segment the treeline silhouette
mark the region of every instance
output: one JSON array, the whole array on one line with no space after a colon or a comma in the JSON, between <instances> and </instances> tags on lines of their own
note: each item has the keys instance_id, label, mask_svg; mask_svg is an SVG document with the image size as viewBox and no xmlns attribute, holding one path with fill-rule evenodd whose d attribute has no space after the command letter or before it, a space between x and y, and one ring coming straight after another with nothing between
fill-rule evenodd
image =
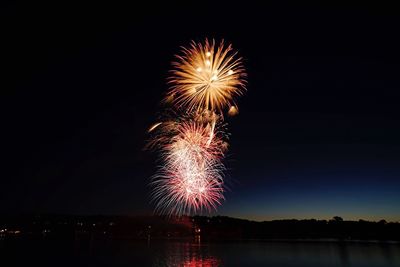
<instances>
[{"instance_id":1,"label":"treeline silhouette","mask_svg":"<svg viewBox=\"0 0 400 267\"><path fill-rule=\"evenodd\" d=\"M200 237L204 240L260 239L274 239L278 240L287 239L291 240L296 239L319 239L352 240L385 240L400 241L400 223L394 222L387 222L383 220L376 222L362 220L356 221L345 221L340 217L336 216L329 220L317 220L313 219L303 220L278 220L259 222L222 216L209 217L201 216L170 218L158 216L89 216L51 215L34 215L0 216L0 238L24 237L63 238L112 238L145 239L153 238L166 239L174 239Z\"/></svg>"},{"instance_id":2,"label":"treeline silhouette","mask_svg":"<svg viewBox=\"0 0 400 267\"><path fill-rule=\"evenodd\" d=\"M384 220L378 222L374 222L362 220L356 221L345 221L340 217L336 216L330 220L318 220L314 219L302 220L277 220L260 222L226 217L215 217L211 218L205 217L195 217L196 225L208 236L213 237L228 238L233 236L241 238L252 239L327 239L350 240L400 240L400 223L389 223Z\"/></svg>"}]
</instances>

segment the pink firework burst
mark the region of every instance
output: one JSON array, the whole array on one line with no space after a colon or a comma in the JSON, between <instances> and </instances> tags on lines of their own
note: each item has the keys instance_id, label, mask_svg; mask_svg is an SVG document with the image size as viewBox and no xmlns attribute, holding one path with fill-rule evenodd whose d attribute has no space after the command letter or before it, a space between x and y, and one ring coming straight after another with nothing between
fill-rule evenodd
<instances>
[{"instance_id":1,"label":"pink firework burst","mask_svg":"<svg viewBox=\"0 0 400 267\"><path fill-rule=\"evenodd\" d=\"M225 145L220 132L216 131L215 126L215 121L205 124L194 121L184 121L176 124L175 132L170 142L162 147L162 164L158 173L154 178L152 183L154 187L153 194L153 199L156 203L156 208L160 213L172 215L179 215L190 214L205 210L210 211L217 208L221 203L223 199L223 173L224 167L221 160L223 158Z\"/></svg>"}]
</instances>

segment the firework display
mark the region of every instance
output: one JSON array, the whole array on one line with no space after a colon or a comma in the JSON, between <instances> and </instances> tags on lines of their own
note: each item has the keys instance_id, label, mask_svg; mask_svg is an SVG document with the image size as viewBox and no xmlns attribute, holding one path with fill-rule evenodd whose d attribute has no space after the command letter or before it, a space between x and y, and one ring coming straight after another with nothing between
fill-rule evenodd
<instances>
[{"instance_id":1,"label":"firework display","mask_svg":"<svg viewBox=\"0 0 400 267\"><path fill-rule=\"evenodd\" d=\"M224 201L224 166L223 161L228 145L228 136L223 112L225 108L228 114L232 116L238 113L235 97L241 95L245 89L245 73L242 62L230 45L225 45L223 41L217 46L214 41L205 40L204 44L192 42L190 48L183 48L182 55L178 55L169 79L170 88L166 96L165 101L173 111L169 112L164 112L161 120L150 127L148 131L152 136L146 147L155 150L160 153L160 165L157 172L152 179L152 198L159 213L170 215L187 215L213 211Z\"/></svg>"}]
</instances>

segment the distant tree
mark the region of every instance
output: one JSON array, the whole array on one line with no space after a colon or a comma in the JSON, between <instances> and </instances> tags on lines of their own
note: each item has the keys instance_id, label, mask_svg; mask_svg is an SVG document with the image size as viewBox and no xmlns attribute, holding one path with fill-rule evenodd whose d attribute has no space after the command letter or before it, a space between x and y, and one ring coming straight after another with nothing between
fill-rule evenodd
<instances>
[{"instance_id":1,"label":"distant tree","mask_svg":"<svg viewBox=\"0 0 400 267\"><path fill-rule=\"evenodd\" d=\"M383 219L381 220L377 223L384 225L388 222L387 221Z\"/></svg>"},{"instance_id":2,"label":"distant tree","mask_svg":"<svg viewBox=\"0 0 400 267\"><path fill-rule=\"evenodd\" d=\"M343 222L343 218L342 218L338 216L334 216L333 219L333 221L338 222Z\"/></svg>"}]
</instances>

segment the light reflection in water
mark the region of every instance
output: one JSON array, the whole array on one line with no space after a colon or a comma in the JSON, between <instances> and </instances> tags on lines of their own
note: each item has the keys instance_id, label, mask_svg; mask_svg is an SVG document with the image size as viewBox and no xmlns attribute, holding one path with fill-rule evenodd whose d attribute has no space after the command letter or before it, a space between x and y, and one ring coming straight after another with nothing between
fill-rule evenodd
<instances>
[{"instance_id":1,"label":"light reflection in water","mask_svg":"<svg viewBox=\"0 0 400 267\"><path fill-rule=\"evenodd\" d=\"M210 252L208 246L202 245L199 237L192 242L176 242L169 244L162 254L157 259L154 266L166 266L170 267L174 266L185 267L217 267L222 265L222 261Z\"/></svg>"},{"instance_id":2,"label":"light reflection in water","mask_svg":"<svg viewBox=\"0 0 400 267\"><path fill-rule=\"evenodd\" d=\"M181 266L188 267L209 267L220 266L221 263L220 262L218 259L210 257L211 258L203 259L198 259L194 258L190 260L185 261Z\"/></svg>"}]
</instances>

